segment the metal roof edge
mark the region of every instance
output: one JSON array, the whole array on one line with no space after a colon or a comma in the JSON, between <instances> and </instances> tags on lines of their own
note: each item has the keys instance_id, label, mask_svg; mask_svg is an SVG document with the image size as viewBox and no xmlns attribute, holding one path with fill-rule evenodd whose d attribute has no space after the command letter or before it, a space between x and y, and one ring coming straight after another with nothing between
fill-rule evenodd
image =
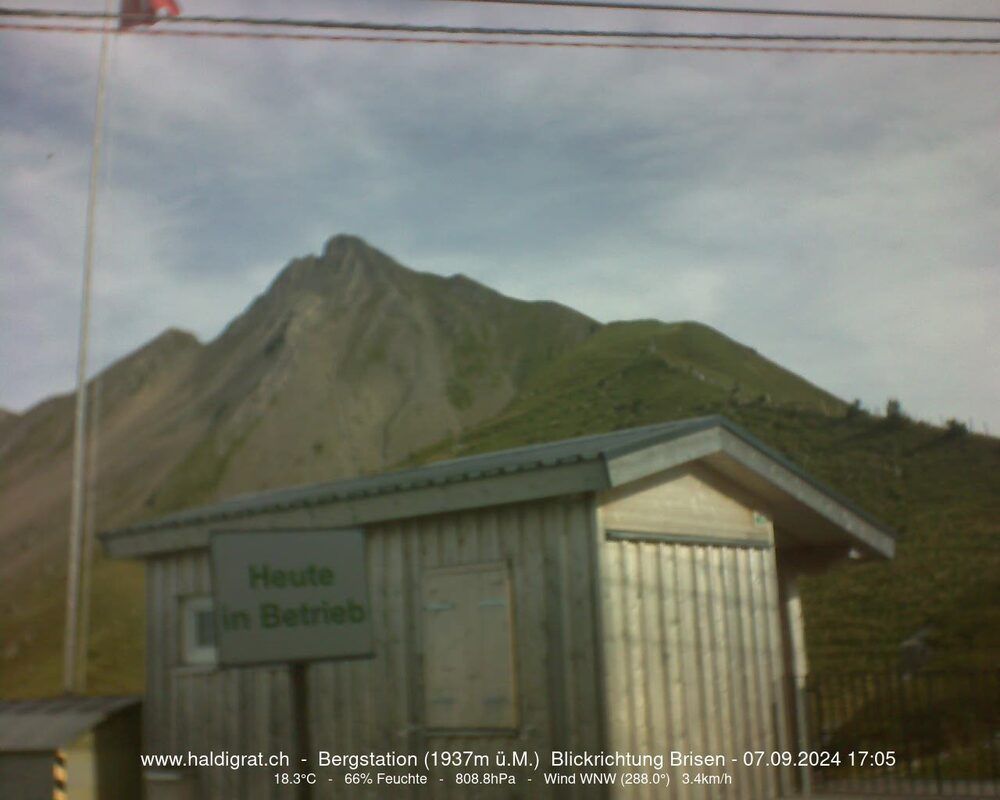
<instances>
[{"instance_id":1,"label":"metal roof edge","mask_svg":"<svg viewBox=\"0 0 1000 800\"><path fill-rule=\"evenodd\" d=\"M895 530L814 476L782 454L724 416L719 415L695 420L681 430L665 431L662 435L643 442L633 443L605 454L612 486L625 484L673 467L717 453L734 454L727 452L725 433L729 434L772 464L782 469L820 495L826 501L834 504L874 531L873 540L884 535L894 544L899 537ZM691 447L683 448L681 441L713 430L718 431L717 438L714 442L710 438L699 442L691 441ZM651 452L647 458L639 456L643 451L671 444L676 445L657 455ZM774 484L773 477L749 465L743 465ZM884 555L886 548L874 548ZM818 513L822 513L817 507L812 509ZM800 499L806 506L812 504Z\"/></svg>"},{"instance_id":2,"label":"metal roof edge","mask_svg":"<svg viewBox=\"0 0 1000 800\"><path fill-rule=\"evenodd\" d=\"M766 444L748 431L724 417L719 417L722 427L729 432L797 476L811 486L885 534L896 540L900 538L898 532L889 525L862 508L838 491L816 477L778 451Z\"/></svg>"},{"instance_id":3,"label":"metal roof edge","mask_svg":"<svg viewBox=\"0 0 1000 800\"><path fill-rule=\"evenodd\" d=\"M207 547L212 533L230 530L332 529L377 524L400 519L433 515L603 490L608 486L606 469L597 457L590 459L554 464L544 468L485 476L480 479L421 486L405 492L374 494L307 509L292 509L286 512L264 512L197 524L132 531L104 541L105 552L113 558L144 558L173 552Z\"/></svg>"},{"instance_id":4,"label":"metal roof edge","mask_svg":"<svg viewBox=\"0 0 1000 800\"><path fill-rule=\"evenodd\" d=\"M683 426L679 424L672 428L663 430L660 434L630 444L609 448L602 453L606 460L611 461L617 458L677 439L683 438L703 431L722 426L729 422L726 418L720 415L710 415L682 420ZM633 429L637 431L642 429Z\"/></svg>"},{"instance_id":5,"label":"metal roof edge","mask_svg":"<svg viewBox=\"0 0 1000 800\"><path fill-rule=\"evenodd\" d=\"M890 559L895 553L896 540L892 530L881 524L874 524L873 517L849 502L843 502L840 497L786 460L775 460L770 453L764 452L731 431L724 428L719 431L722 446L717 455L751 474L829 524L846 534L854 547L868 554Z\"/></svg>"},{"instance_id":6,"label":"metal roof edge","mask_svg":"<svg viewBox=\"0 0 1000 800\"><path fill-rule=\"evenodd\" d=\"M137 695L114 695L108 696L67 694L33 699L0 700L0 753L37 752L65 747L73 743L81 734L98 726L120 713L141 706L142 698Z\"/></svg>"},{"instance_id":7,"label":"metal roof edge","mask_svg":"<svg viewBox=\"0 0 1000 800\"><path fill-rule=\"evenodd\" d=\"M447 486L508 475L523 474L572 464L598 460L601 454L597 453L588 458L560 458L550 462L536 461L509 468L484 469L465 475L446 475L438 479L416 479L405 485L388 483L389 478L414 477L433 467L451 466L466 459L457 459L440 462L422 468L385 473L374 476L346 479L329 483L317 484L259 494L243 495L211 505L184 510L155 519L115 529L99 532L98 537L105 546L116 539L153 531L202 525L253 517L261 514L315 507ZM488 453L483 456L492 456L498 453Z\"/></svg>"},{"instance_id":8,"label":"metal roof edge","mask_svg":"<svg viewBox=\"0 0 1000 800\"><path fill-rule=\"evenodd\" d=\"M121 540L150 533L231 523L269 513L316 509L325 506L385 498L428 489L440 491L452 487L503 476L526 475L546 469L599 461L608 487L636 479L647 467L634 464L616 473L615 462L649 449L715 430L726 431L882 533L894 539L898 536L894 530L724 416L711 415L532 445L444 461L417 468L237 497L216 504L178 512L157 519L99 533L102 544L109 554L130 549L116 546ZM723 447L722 439L708 435L692 442L690 452L673 454L673 462L684 463L718 451Z\"/></svg>"},{"instance_id":9,"label":"metal roof edge","mask_svg":"<svg viewBox=\"0 0 1000 800\"><path fill-rule=\"evenodd\" d=\"M621 436L640 437L644 431L666 430L659 436L641 440L630 449L638 449L684 433L693 427L711 427L711 422L720 417L704 417L672 421L634 428L529 445L438 462L415 468L271 491L265 493L245 494L213 504L179 511L154 519L100 532L98 536L104 546L116 539L144 532L207 524L251 517L262 513L312 507L382 494L393 494L428 486L482 479L495 473L526 472L575 461L600 459L616 448L594 452L589 456L562 457L548 464L541 461L520 464L511 469L502 466L480 470L472 474L446 475L438 480L426 477L428 473L494 460L502 456L515 456L578 443L582 446L599 438ZM411 485L399 485L407 478Z\"/></svg>"}]
</instances>

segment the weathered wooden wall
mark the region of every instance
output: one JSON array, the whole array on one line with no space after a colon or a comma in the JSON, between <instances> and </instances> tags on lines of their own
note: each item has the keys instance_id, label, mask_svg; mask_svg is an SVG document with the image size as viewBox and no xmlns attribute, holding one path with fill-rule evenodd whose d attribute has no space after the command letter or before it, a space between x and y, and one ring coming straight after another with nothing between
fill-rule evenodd
<instances>
[{"instance_id":1,"label":"weathered wooden wall","mask_svg":"<svg viewBox=\"0 0 1000 800\"><path fill-rule=\"evenodd\" d=\"M628 492L604 495L599 513L600 564L605 675L609 709L607 749L641 753L663 753L672 750L741 758L745 750L786 750L782 650L773 535L770 523L744 494L720 477L700 469L685 467L664 474ZM725 768L671 769L670 796L682 799L723 797L759 800L776 797L788 789L788 770L745 767L730 762ZM731 774L730 785L682 785L682 773ZM615 796L657 798L668 793L652 786L618 789Z\"/></svg>"},{"instance_id":2,"label":"weathered wooden wall","mask_svg":"<svg viewBox=\"0 0 1000 800\"><path fill-rule=\"evenodd\" d=\"M344 754L390 751L422 753L426 750L533 750L546 754L553 749L599 750L602 742L601 686L594 653L598 652L595 565L595 517L592 500L579 496L404 521L367 527L367 558L376 658L314 664L308 669L313 748ZM289 723L290 695L286 668L203 669L179 666L179 597L212 591L207 550L148 560L148 642L145 726L146 752L294 752ZM429 567L501 561L510 563L513 594L519 728L516 735L432 735L424 727L420 576ZM289 789L275 788L270 770L205 770L206 797L287 798ZM344 787L336 770L324 769L316 798L386 796L385 788ZM541 777L519 773L519 787L477 792L476 797L547 797ZM432 781L426 790L392 790L394 797L468 797L470 788Z\"/></svg>"},{"instance_id":3,"label":"weathered wooden wall","mask_svg":"<svg viewBox=\"0 0 1000 800\"><path fill-rule=\"evenodd\" d=\"M782 682L785 674L773 531L766 508L708 468L689 465L601 496L575 496L367 526L367 563L376 658L314 664L308 668L313 749L346 754L392 751L422 755L426 750L537 751L544 757L552 750L723 753L739 759L745 750L790 750ZM149 630L146 750L152 752L294 752L290 718L290 684L287 668L204 669L179 666L179 597L212 591L207 550L197 550L148 560ZM506 561L511 568L518 726L515 735L475 732L436 734L425 725L421 575L431 568ZM790 789L790 771L728 765L732 786L684 787L678 784L683 770L672 769L671 797L771 799ZM273 784L273 770L216 770L202 774L207 798L280 798L289 792ZM519 787L476 791L476 797L602 796L596 787L547 787L539 775L518 771ZM325 768L316 798L386 796L385 788L344 786L341 771ZM471 788L435 780L426 788L392 789L393 797L469 797ZM269 526L323 527L322 514L313 510L307 519L274 517ZM618 791L621 796L659 798L662 787Z\"/></svg>"}]
</instances>

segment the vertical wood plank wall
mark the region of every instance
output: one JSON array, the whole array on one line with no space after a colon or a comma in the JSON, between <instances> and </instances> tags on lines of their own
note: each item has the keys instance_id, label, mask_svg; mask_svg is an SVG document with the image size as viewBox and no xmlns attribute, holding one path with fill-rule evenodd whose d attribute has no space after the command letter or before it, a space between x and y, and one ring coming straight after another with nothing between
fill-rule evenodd
<instances>
[{"instance_id":1,"label":"vertical wood plank wall","mask_svg":"<svg viewBox=\"0 0 1000 800\"><path fill-rule=\"evenodd\" d=\"M597 666L596 519L592 499L573 497L423 518L367 527L367 560L376 659L315 663L308 668L313 746L333 753L412 752L422 756L424 750L535 750L546 755L551 749L600 750L602 746L601 684ZM144 749L148 752L293 752L290 725L289 681L286 668L198 669L179 666L179 597L212 591L207 550L148 560L148 643ZM420 579L424 568L486 562L504 560L511 564L519 722L517 735L435 735L424 728ZM272 770L213 768L201 775L206 798L287 798L288 790L273 786ZM476 797L529 798L555 796L555 788L544 786L539 775L520 774L518 787L477 787ZM336 770L324 768L315 798L387 796L386 788L345 786ZM428 787L391 788L392 797L468 797L471 788L432 781ZM578 786L574 796L589 796Z\"/></svg>"},{"instance_id":2,"label":"vertical wood plank wall","mask_svg":"<svg viewBox=\"0 0 1000 800\"><path fill-rule=\"evenodd\" d=\"M745 751L789 749L785 736L782 685L783 668L777 620L778 612L772 549L609 540L602 551L605 659L609 714L608 750L656 754L673 750L740 758ZM672 798L734 798L764 800L780 796L782 770L728 764L725 769L673 769ZM703 787L678 785L683 771L732 774L733 785ZM618 797L661 797L662 788L622 790Z\"/></svg>"},{"instance_id":3,"label":"vertical wood plank wall","mask_svg":"<svg viewBox=\"0 0 1000 800\"><path fill-rule=\"evenodd\" d=\"M667 792L680 800L722 798L769 800L788 792L789 770L765 767L744 769L741 758L745 751L792 749L786 735L783 683L784 672L774 547L733 545L731 529L720 543L696 543L657 539L649 509L662 508L682 497L676 486L688 486L696 476L685 470L631 497L638 509L630 509L620 495L613 495L612 514L599 509L598 543L608 720L606 749L651 754L679 751L703 755L721 753L741 760L724 768L670 768L673 782ZM707 520L742 499L738 490L713 502L712 495L725 489L725 482L713 478L702 487L700 504ZM605 530L605 522L643 518L646 537L619 538ZM731 785L682 785L683 772L733 775ZM665 789L649 785L616 789L616 797L653 798L664 796ZM662 516L662 535L691 533L690 523L698 521L690 509L682 516L682 530L673 530L670 516ZM752 508L745 517L753 525Z\"/></svg>"}]
</instances>

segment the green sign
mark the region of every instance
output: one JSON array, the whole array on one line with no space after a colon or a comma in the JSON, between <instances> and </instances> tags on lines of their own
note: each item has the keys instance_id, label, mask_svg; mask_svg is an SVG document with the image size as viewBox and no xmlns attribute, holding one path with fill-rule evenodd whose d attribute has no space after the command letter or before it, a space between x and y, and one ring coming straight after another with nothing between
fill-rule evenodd
<instances>
[{"instance_id":1,"label":"green sign","mask_svg":"<svg viewBox=\"0 0 1000 800\"><path fill-rule=\"evenodd\" d=\"M370 655L372 651L370 609L367 592L364 533L360 530L261 532L218 532L211 536L211 554L219 664L228 665L255 664L330 659Z\"/></svg>"}]
</instances>

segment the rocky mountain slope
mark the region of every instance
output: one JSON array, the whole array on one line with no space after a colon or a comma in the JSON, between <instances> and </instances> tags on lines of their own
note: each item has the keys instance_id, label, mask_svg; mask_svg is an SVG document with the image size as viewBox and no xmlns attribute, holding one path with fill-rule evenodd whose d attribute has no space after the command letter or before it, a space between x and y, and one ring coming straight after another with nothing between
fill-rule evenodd
<instances>
[{"instance_id":1,"label":"rocky mountain slope","mask_svg":"<svg viewBox=\"0 0 1000 800\"><path fill-rule=\"evenodd\" d=\"M98 424L97 521L101 527L236 493L380 470L437 441L495 415L542 366L583 341L600 326L583 315L553 303L527 303L507 298L462 276L447 278L411 271L353 236L336 236L318 254L293 260L261 295L214 340L203 345L187 332L169 330L105 371L90 387ZM42 402L0 429L0 610L10 622L0 655L4 675L28 674L33 685L52 685L59 641L72 449L73 396L64 395ZM123 590L130 619L121 630L122 647L134 651L133 639L141 618L134 571L120 565L101 565L94 604L100 609L106 581L110 598Z\"/></svg>"},{"instance_id":2,"label":"rocky mountain slope","mask_svg":"<svg viewBox=\"0 0 1000 800\"><path fill-rule=\"evenodd\" d=\"M703 413L722 412L738 420L898 526L907 524L909 511L899 505L937 497L928 485L970 473L959 507L976 536L989 532L981 502L995 482L996 443L903 424L890 430L757 353L702 324L644 321L603 325L558 304L515 301L459 275L448 278L411 271L355 237L332 238L319 255L294 259L256 300L213 341L203 344L182 331L167 331L105 371L91 387L99 434L96 518L102 528L235 494L382 470L394 465ZM58 688L74 398L68 395L48 400L0 425L0 610L6 621L0 653L0 685L4 694L33 695ZM141 680L143 611L140 570L133 565L97 560L94 573L90 674L93 691L135 690ZM857 588L856 619L870 613L884 588L884 574L872 572L871 583ZM858 642L881 643L897 630L860 626L847 638L856 651ZM813 603L819 608L836 590L819 587ZM830 630L812 644L819 651L830 645ZM950 507L938 497L935 514Z\"/></svg>"}]
</instances>

